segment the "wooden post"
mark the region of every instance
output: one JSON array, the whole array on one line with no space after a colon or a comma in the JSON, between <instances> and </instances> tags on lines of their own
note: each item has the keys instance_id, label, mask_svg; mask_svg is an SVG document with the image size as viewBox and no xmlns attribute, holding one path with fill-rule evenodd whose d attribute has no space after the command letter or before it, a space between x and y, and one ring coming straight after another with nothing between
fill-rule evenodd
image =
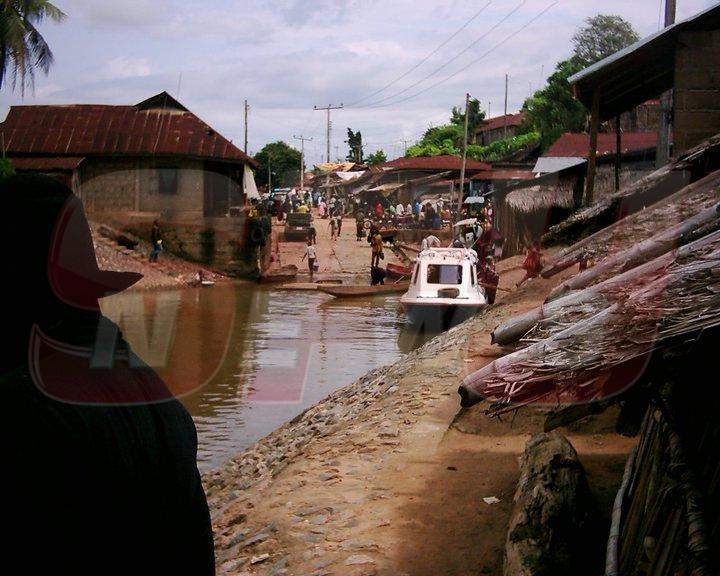
<instances>
[{"instance_id":1,"label":"wooden post","mask_svg":"<svg viewBox=\"0 0 720 576\"><path fill-rule=\"evenodd\" d=\"M669 162L670 158L669 152L670 148L670 128L673 105L673 91L670 90L661 95L660 102L660 114L658 132L658 140L656 154L656 167L660 168ZM676 12L676 0L666 0L664 25L666 28L675 24Z\"/></svg>"},{"instance_id":2,"label":"wooden post","mask_svg":"<svg viewBox=\"0 0 720 576\"><path fill-rule=\"evenodd\" d=\"M458 203L457 216L459 217L460 210L463 200L464 189L466 169L467 154L468 134L469 108L470 94L466 92L465 107L464 130L462 160L460 178L460 187L458 197ZM452 198L450 209L452 210ZM457 218L453 220L457 222Z\"/></svg>"},{"instance_id":3,"label":"wooden post","mask_svg":"<svg viewBox=\"0 0 720 576\"><path fill-rule=\"evenodd\" d=\"M622 157L622 147L621 124L621 118L619 114L615 119L616 139L616 147L615 170L615 190L619 192L620 186L620 176Z\"/></svg>"},{"instance_id":4,"label":"wooden post","mask_svg":"<svg viewBox=\"0 0 720 576\"><path fill-rule=\"evenodd\" d=\"M600 92L596 89L593 95L591 111L590 136L590 147L589 151L586 188L585 197L585 204L588 206L593 203L594 189L596 172L599 123Z\"/></svg>"}]
</instances>

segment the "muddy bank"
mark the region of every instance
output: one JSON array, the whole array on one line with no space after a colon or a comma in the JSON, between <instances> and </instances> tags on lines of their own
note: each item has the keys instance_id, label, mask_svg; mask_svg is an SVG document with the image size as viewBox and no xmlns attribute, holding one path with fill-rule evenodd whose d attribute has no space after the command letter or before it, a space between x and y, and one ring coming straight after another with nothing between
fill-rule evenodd
<instances>
[{"instance_id":1,"label":"muddy bank","mask_svg":"<svg viewBox=\"0 0 720 576\"><path fill-rule=\"evenodd\" d=\"M91 224L96 255L100 268L106 270L136 272L142 274L143 278L130 289L135 290L154 290L180 288L196 285L198 272L202 271L204 279L218 283L223 282L231 282L235 280L212 271L203 265L184 260L167 252L161 252L157 263L149 263L150 245L142 241L132 250L119 245L114 241L98 233L99 225Z\"/></svg>"}]
</instances>

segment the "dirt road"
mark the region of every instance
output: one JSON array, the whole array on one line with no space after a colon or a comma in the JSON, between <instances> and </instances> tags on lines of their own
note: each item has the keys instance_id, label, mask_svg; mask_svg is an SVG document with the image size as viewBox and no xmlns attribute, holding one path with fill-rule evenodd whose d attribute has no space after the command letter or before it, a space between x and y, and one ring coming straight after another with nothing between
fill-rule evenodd
<instances>
[{"instance_id":1,"label":"dirt road","mask_svg":"<svg viewBox=\"0 0 720 576\"><path fill-rule=\"evenodd\" d=\"M370 246L366 239L356 240L356 227L354 218L344 218L339 238L332 240L329 220L318 218L316 210L313 210L314 218L313 224L317 233L317 262L320 268L318 274L323 275L348 275L365 274L369 275L371 252ZM292 264L297 265L302 275L306 275L308 270L307 262L301 260L305 252L305 242L288 242L284 240L284 223L279 223L273 217L273 236L276 243L279 262L279 267ZM385 262L401 263L389 249L385 251Z\"/></svg>"}]
</instances>

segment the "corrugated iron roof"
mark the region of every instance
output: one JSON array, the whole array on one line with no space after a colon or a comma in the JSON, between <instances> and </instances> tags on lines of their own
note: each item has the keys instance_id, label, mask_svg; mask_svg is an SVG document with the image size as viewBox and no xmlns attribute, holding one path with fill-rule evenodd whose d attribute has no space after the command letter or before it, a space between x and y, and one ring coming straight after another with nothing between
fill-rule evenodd
<instances>
[{"instance_id":1,"label":"corrugated iron roof","mask_svg":"<svg viewBox=\"0 0 720 576\"><path fill-rule=\"evenodd\" d=\"M577 166L584 164L588 161L584 158L568 157L556 157L546 156L538 159L532 171L537 174L542 174L558 172Z\"/></svg>"},{"instance_id":2,"label":"corrugated iron roof","mask_svg":"<svg viewBox=\"0 0 720 576\"><path fill-rule=\"evenodd\" d=\"M561 158L588 158L590 145L590 135L586 133L565 133L546 151L543 157ZM657 145L657 132L637 132L633 133L623 133L621 137L622 150L623 154L655 149ZM616 133L600 133L598 136L597 155L602 156L616 153Z\"/></svg>"},{"instance_id":3,"label":"corrugated iron roof","mask_svg":"<svg viewBox=\"0 0 720 576\"><path fill-rule=\"evenodd\" d=\"M484 120L476 129L476 134L503 128L506 126L511 127L517 126L521 124L525 117L524 112L518 112L520 113L504 115Z\"/></svg>"},{"instance_id":4,"label":"corrugated iron roof","mask_svg":"<svg viewBox=\"0 0 720 576\"><path fill-rule=\"evenodd\" d=\"M687 19L652 34L579 72L569 78L569 83L573 85L576 95L586 106L590 107L594 91L600 87L600 116L602 120L607 120L642 103L650 98L656 97L673 87L676 49L680 32L695 30L716 30L720 25L720 4L715 4L707 9Z\"/></svg>"},{"instance_id":5,"label":"corrugated iron roof","mask_svg":"<svg viewBox=\"0 0 720 576\"><path fill-rule=\"evenodd\" d=\"M492 169L494 170L484 171L478 173L472 177L472 180L525 180L532 179L536 176L532 171L522 170L514 170Z\"/></svg>"},{"instance_id":6,"label":"corrugated iron roof","mask_svg":"<svg viewBox=\"0 0 720 576\"><path fill-rule=\"evenodd\" d=\"M449 155L441 155L438 156L403 157L387 162L381 165L384 168L389 168L409 170L424 170L461 171L462 160L459 156ZM472 172L491 169L491 165L470 159L466 160L466 171Z\"/></svg>"},{"instance_id":7,"label":"corrugated iron roof","mask_svg":"<svg viewBox=\"0 0 720 576\"><path fill-rule=\"evenodd\" d=\"M7 154L72 156L103 155L158 155L185 156L255 164L254 160L181 105L175 106L175 100L168 96L168 107L158 105L163 101L162 93L135 106L89 105L13 106L0 127ZM155 101L154 107L147 106Z\"/></svg>"},{"instance_id":8,"label":"corrugated iron roof","mask_svg":"<svg viewBox=\"0 0 720 576\"><path fill-rule=\"evenodd\" d=\"M56 172L54 171L69 172L74 171L85 158L84 157L64 156L60 157L57 156L53 157L28 157L10 158L11 162L15 170L19 172L26 171L35 171L40 172L45 171Z\"/></svg>"}]
</instances>

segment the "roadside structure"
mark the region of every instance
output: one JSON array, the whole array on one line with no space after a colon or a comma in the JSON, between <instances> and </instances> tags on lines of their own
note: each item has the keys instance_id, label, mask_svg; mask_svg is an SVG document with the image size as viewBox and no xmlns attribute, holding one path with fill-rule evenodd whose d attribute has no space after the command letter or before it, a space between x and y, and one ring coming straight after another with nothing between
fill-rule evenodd
<instances>
[{"instance_id":1,"label":"roadside structure","mask_svg":"<svg viewBox=\"0 0 720 576\"><path fill-rule=\"evenodd\" d=\"M703 12L651 35L578 73L569 79L577 98L587 106L591 114L588 162L588 176L585 195L587 205L593 202L595 189L598 135L600 124L614 119L616 123L616 139L621 142L623 135L619 127L621 114L670 90L674 91L673 115L672 120L674 137L673 156L683 153L720 131L720 61L719 55L720 35L720 5L716 4ZM620 171L621 160L616 161L616 172Z\"/></svg>"},{"instance_id":2,"label":"roadside structure","mask_svg":"<svg viewBox=\"0 0 720 576\"><path fill-rule=\"evenodd\" d=\"M181 255L229 272L235 264L241 269L247 268L238 261L247 260L244 250L247 244L246 194L255 192L252 170L255 166L254 160L204 122L169 94L163 92L134 105L88 105L12 106L0 129L5 154L18 172L49 174L66 182L82 200L90 219L146 236L153 221L159 219L164 229L164 243L166 248ZM254 259L250 258L247 263L252 269Z\"/></svg>"},{"instance_id":3,"label":"roadside structure","mask_svg":"<svg viewBox=\"0 0 720 576\"><path fill-rule=\"evenodd\" d=\"M486 146L496 141L515 136L519 127L522 123L525 117L523 111L515 114L509 114L484 120L475 130L475 135L474 142L479 145Z\"/></svg>"}]
</instances>

